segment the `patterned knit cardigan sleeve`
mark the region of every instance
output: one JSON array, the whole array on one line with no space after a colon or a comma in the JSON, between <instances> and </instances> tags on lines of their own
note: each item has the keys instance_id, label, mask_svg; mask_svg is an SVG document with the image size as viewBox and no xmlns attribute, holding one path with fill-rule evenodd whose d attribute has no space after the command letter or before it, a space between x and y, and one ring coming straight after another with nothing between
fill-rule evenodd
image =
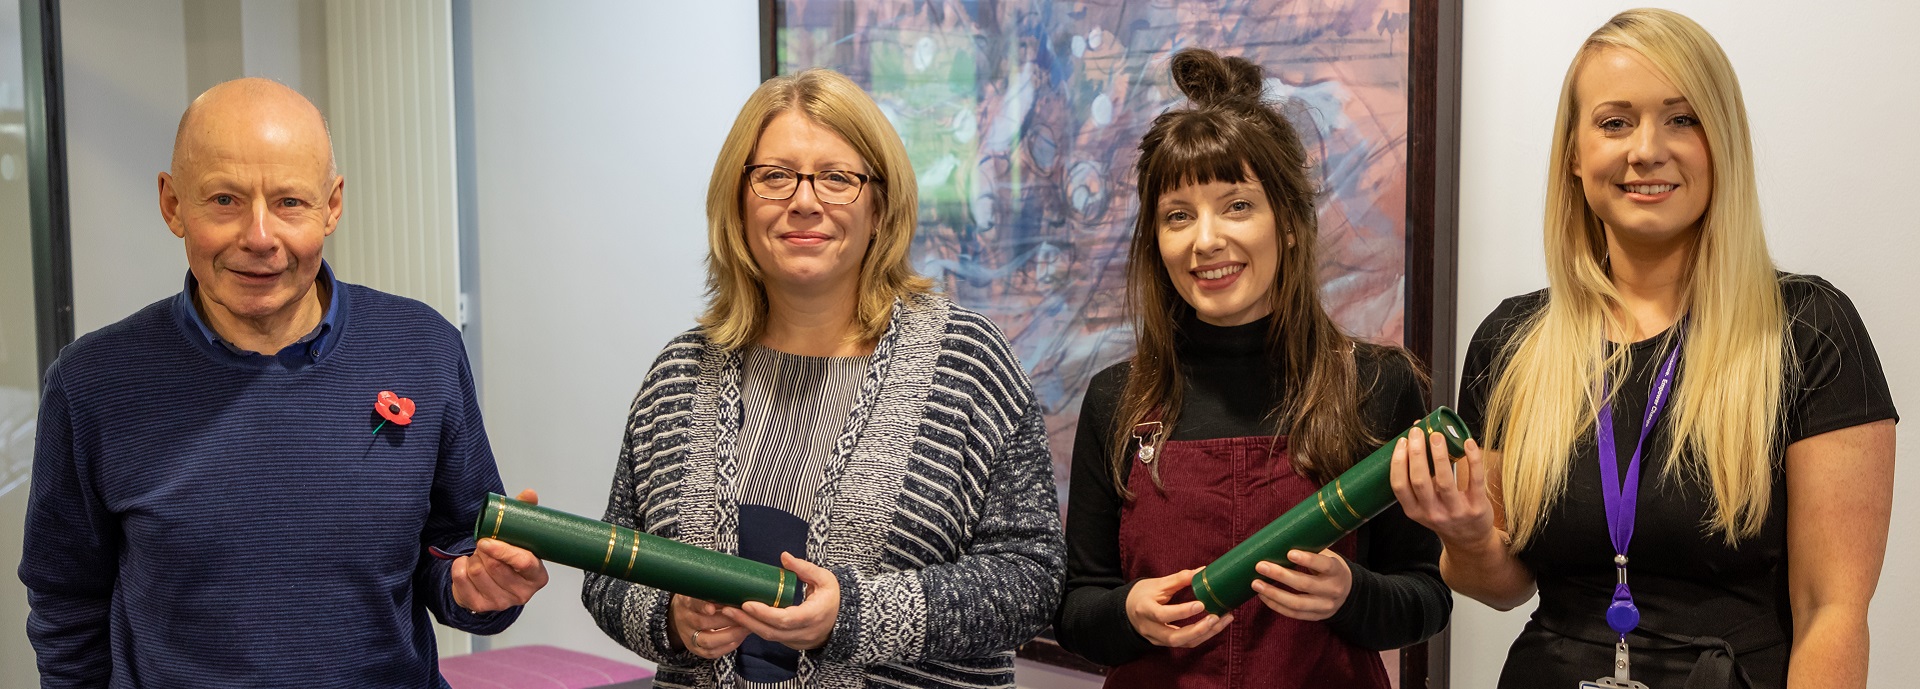
<instances>
[{"instance_id":1,"label":"patterned knit cardigan sleeve","mask_svg":"<svg viewBox=\"0 0 1920 689\"><path fill-rule=\"evenodd\" d=\"M635 487L654 484L651 446L664 435L669 439L686 431L684 421L689 413L704 339L692 330L672 340L657 358L630 408L628 428L622 441L604 521L640 531L648 531ZM588 573L582 589L582 602L601 629L613 639L645 658L662 665L690 666L705 662L693 653L672 649L668 614L672 593Z\"/></svg>"},{"instance_id":2,"label":"patterned knit cardigan sleeve","mask_svg":"<svg viewBox=\"0 0 1920 689\"><path fill-rule=\"evenodd\" d=\"M1030 384L999 329L985 317L953 305L948 313L924 401L917 405L883 406L917 428L893 520L876 571L843 565L829 565L841 582L843 600L835 628L823 653L824 659L858 665L927 661L960 661L1010 653L1044 629L1058 605L1064 582L1064 544L1046 428ZM921 377L904 371L894 373L906 387ZM906 355L893 366L910 366L914 358Z\"/></svg>"}]
</instances>

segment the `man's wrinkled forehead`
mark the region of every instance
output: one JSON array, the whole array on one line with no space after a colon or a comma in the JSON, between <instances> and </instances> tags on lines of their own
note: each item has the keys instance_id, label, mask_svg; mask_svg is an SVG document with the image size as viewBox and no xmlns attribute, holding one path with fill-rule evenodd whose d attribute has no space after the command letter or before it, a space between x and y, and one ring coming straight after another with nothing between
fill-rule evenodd
<instances>
[{"instance_id":1,"label":"man's wrinkled forehead","mask_svg":"<svg viewBox=\"0 0 1920 689\"><path fill-rule=\"evenodd\" d=\"M176 136L172 165L175 176L189 173L192 166L224 162L299 167L314 166L329 179L335 175L330 139L323 116L307 99L286 86L264 79L244 79L219 84L196 98L183 115Z\"/></svg>"}]
</instances>

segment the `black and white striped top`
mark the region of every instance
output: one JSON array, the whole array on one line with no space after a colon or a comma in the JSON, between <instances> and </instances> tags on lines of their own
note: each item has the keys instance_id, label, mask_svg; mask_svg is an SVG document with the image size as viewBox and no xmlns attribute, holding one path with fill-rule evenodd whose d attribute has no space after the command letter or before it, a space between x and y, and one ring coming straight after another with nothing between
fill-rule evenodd
<instances>
[{"instance_id":1,"label":"black and white striped top","mask_svg":"<svg viewBox=\"0 0 1920 689\"><path fill-rule=\"evenodd\" d=\"M755 348L744 355L741 382L743 417L739 438L741 469L739 504L776 508L806 521L813 517L816 490L835 439L846 424L868 365L867 357L815 357L796 355L765 348Z\"/></svg>"},{"instance_id":2,"label":"black and white striped top","mask_svg":"<svg viewBox=\"0 0 1920 689\"><path fill-rule=\"evenodd\" d=\"M1044 627L1059 602L1064 571L1064 549L1044 419L1031 387L999 329L986 318L937 296L910 296L897 299L888 329L869 358L858 393L823 465L814 513L806 522L807 559L834 573L841 591L835 625L825 647L799 655L799 683L829 689L872 686L1014 688L1014 650ZM742 552L744 523L741 435L747 413L742 387L743 354L712 345L697 328L673 340L659 356L634 400L606 515L609 522L723 552ZM599 626L613 639L659 664L655 687L676 688L736 687L748 669L739 653L710 662L673 647L666 592L588 573L581 598Z\"/></svg>"},{"instance_id":3,"label":"black and white striped top","mask_svg":"<svg viewBox=\"0 0 1920 689\"><path fill-rule=\"evenodd\" d=\"M836 440L848 420L869 363L867 357L814 357L791 354L762 347L744 353L740 378L742 422L738 438L740 470L737 501L740 518L738 551L743 557L778 566L783 551L806 559L807 524L816 511L819 489ZM736 667L741 689L781 689L798 688L798 651L751 635L740 647Z\"/></svg>"}]
</instances>

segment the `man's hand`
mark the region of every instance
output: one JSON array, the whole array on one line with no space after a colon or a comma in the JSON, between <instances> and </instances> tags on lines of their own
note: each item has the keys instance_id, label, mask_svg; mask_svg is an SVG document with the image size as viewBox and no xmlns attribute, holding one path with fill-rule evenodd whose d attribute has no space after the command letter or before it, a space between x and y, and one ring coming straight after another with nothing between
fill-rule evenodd
<instances>
[{"instance_id":1,"label":"man's hand","mask_svg":"<svg viewBox=\"0 0 1920 689\"><path fill-rule=\"evenodd\" d=\"M486 538L478 541L473 555L456 558L452 563L451 589L458 606L475 613L495 612L526 604L548 581L548 575L543 562L531 552L495 539ZM537 504L537 494L533 489L521 491L517 499L530 504Z\"/></svg>"}]
</instances>

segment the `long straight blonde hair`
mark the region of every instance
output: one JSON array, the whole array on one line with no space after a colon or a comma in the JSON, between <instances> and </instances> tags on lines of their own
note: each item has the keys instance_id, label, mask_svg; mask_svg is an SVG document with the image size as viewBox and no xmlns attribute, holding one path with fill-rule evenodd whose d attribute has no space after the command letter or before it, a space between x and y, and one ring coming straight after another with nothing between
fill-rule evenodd
<instances>
[{"instance_id":1,"label":"long straight blonde hair","mask_svg":"<svg viewBox=\"0 0 1920 689\"><path fill-rule=\"evenodd\" d=\"M1738 80L1724 51L1704 29L1684 15L1657 9L1634 9L1616 15L1587 39L1564 76L1550 159L1544 233L1550 290L1546 307L1529 318L1498 357L1504 362L1492 391L1485 431L1490 446L1502 451L1500 498L1516 550L1537 535L1566 485L1575 443L1592 433L1600 399L1600 375L1621 381L1627 372L1626 347L1607 348L1601 333L1635 331L1605 266L1607 247L1604 225L1588 204L1572 165L1580 112L1574 93L1577 74L1589 57L1608 49L1630 50L1645 58L1682 93L1696 113L1709 147L1712 175L1712 197L1697 227L1691 264L1683 284L1683 310L1688 321L1682 372L1673 395L1666 474L1710 484L1713 509L1709 527L1724 534L1729 545L1757 534L1769 508L1775 432L1779 429L1786 341L1783 297L1762 229L1747 120Z\"/></svg>"}]
</instances>

